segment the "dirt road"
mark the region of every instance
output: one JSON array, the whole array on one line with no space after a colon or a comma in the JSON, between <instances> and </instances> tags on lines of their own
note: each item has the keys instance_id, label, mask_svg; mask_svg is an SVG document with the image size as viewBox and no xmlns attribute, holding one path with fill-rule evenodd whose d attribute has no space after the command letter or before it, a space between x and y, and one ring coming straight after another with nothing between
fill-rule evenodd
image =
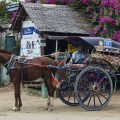
<instances>
[{"instance_id":1,"label":"dirt road","mask_svg":"<svg viewBox=\"0 0 120 120\"><path fill-rule=\"evenodd\" d=\"M54 100L55 106L55 107L54 111L50 112L49 112L45 110L46 102L47 99L36 96L31 96L27 94L28 93L22 91L23 106L21 111L19 112L15 112L10 109L14 106L14 99L13 90L12 86L10 86L6 88L0 88L0 120L120 120L120 91L117 91L115 95L113 95L112 99L107 108L101 111L93 112L87 111L79 107L73 107L67 106L61 102L58 98Z\"/></svg>"}]
</instances>

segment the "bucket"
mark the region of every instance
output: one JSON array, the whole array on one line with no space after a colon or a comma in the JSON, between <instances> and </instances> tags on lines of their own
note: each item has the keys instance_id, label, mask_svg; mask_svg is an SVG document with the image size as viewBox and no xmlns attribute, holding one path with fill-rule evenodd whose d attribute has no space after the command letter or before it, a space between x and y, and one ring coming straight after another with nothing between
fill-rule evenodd
<instances>
[{"instance_id":1,"label":"bucket","mask_svg":"<svg viewBox=\"0 0 120 120\"><path fill-rule=\"evenodd\" d=\"M41 95L43 98L47 98L48 96L48 91L46 85L45 87L45 83L42 83L41 94Z\"/></svg>"}]
</instances>

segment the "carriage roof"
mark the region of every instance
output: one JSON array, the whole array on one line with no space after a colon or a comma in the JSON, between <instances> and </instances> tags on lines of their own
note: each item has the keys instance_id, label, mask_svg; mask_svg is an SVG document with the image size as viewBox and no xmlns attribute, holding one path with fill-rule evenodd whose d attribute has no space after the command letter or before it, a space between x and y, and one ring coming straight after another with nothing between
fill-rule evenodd
<instances>
[{"instance_id":1,"label":"carriage roof","mask_svg":"<svg viewBox=\"0 0 120 120\"><path fill-rule=\"evenodd\" d=\"M120 53L120 43L108 38L96 37L78 37L74 36L76 37L69 37L67 38L68 42L76 46L76 47L80 45L82 45L89 49L93 50L94 48L96 51L97 47L95 46L100 46L100 44L103 44L102 47L103 45L106 50L110 49L110 53L111 51L114 52L112 51L116 52L116 51Z\"/></svg>"}]
</instances>

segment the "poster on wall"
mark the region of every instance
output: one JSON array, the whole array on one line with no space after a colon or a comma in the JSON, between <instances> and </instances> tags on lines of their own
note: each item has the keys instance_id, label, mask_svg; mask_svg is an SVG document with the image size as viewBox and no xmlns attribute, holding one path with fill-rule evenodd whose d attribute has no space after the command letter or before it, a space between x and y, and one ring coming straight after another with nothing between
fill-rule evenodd
<instances>
[{"instance_id":1,"label":"poster on wall","mask_svg":"<svg viewBox=\"0 0 120 120\"><path fill-rule=\"evenodd\" d=\"M40 39L32 39L30 40L26 39L22 39L21 42L21 56L25 56L29 58L33 58L38 57L41 55L40 46Z\"/></svg>"},{"instance_id":2,"label":"poster on wall","mask_svg":"<svg viewBox=\"0 0 120 120\"><path fill-rule=\"evenodd\" d=\"M24 21L22 26L22 30L21 34L22 32L21 47L21 54L19 55L24 56L28 58L33 58L41 56L41 48L40 50L41 46L40 48L41 44L41 41L39 37L39 33L37 29L34 24L35 23L33 23L30 21Z\"/></svg>"}]
</instances>

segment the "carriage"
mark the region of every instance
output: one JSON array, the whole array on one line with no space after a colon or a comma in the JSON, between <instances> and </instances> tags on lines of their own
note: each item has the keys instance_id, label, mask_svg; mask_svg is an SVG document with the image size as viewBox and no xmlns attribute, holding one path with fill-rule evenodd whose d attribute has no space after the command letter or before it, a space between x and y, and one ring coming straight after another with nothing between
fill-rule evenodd
<instances>
[{"instance_id":1,"label":"carriage","mask_svg":"<svg viewBox=\"0 0 120 120\"><path fill-rule=\"evenodd\" d=\"M7 69L7 74L9 74L12 81L14 85L15 101L15 107L12 109L16 111L21 109L22 103L20 93L20 86L22 81L27 80L32 81L41 77L43 78L46 84L48 91L49 96L48 99L47 106L47 110L53 110L53 99L55 87L54 85L58 85L58 82L54 77L52 73L51 69L57 68L58 74L60 70L61 71L66 74L63 74L63 78L60 82L58 89L58 93L60 98L65 104L73 106L79 105L88 110L100 110L107 106L112 96L112 95L116 88L116 84L120 77L120 43L114 41L110 39L107 39L99 37L69 37L71 38L67 38L68 42L69 42L77 46L79 44L83 45L86 49L88 53L88 58L82 63L84 64L66 64L63 66L57 66L56 68L57 63L53 59L46 57L40 56L42 57L31 59L21 61L21 59L16 59L16 56L9 52L4 50L0 50L0 54L1 64L3 64Z\"/></svg>"},{"instance_id":2,"label":"carriage","mask_svg":"<svg viewBox=\"0 0 120 120\"><path fill-rule=\"evenodd\" d=\"M67 64L61 67L57 67L62 71L64 71L66 76L67 76L67 80L63 79L60 82L60 84L58 90L58 94L61 101L67 105L74 106L80 105L82 107L88 110L97 111L95 110L100 110L107 106L112 96L113 92L115 92L117 80L119 79L120 75L120 43L117 42L110 39L103 38L99 37L70 37L66 39L69 41L67 42L69 42L76 46L80 44L81 44L85 47L88 52L88 57L85 61L84 64Z\"/></svg>"}]
</instances>

